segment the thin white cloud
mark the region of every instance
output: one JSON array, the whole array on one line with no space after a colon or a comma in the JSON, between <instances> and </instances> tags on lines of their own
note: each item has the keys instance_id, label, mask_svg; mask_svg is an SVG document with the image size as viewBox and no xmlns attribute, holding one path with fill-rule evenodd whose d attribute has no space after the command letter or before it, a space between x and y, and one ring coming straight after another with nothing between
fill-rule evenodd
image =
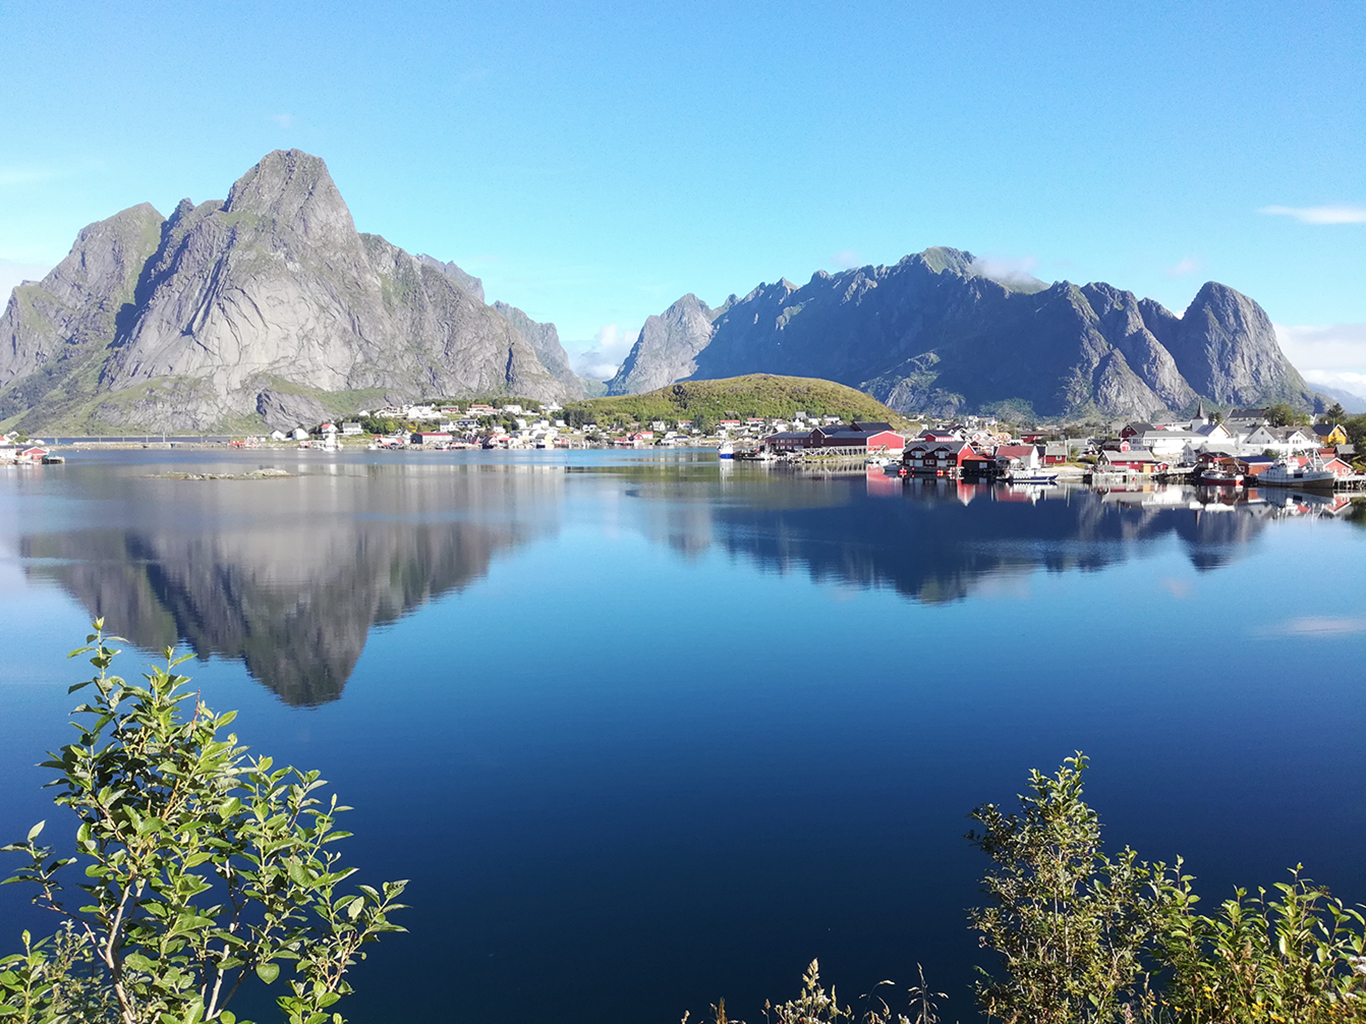
<instances>
[{"instance_id":1,"label":"thin white cloud","mask_svg":"<svg viewBox=\"0 0 1366 1024\"><path fill-rule=\"evenodd\" d=\"M1273 628L1272 632L1282 635L1320 637L1347 636L1366 634L1366 618L1337 617L1333 616L1305 616L1291 619Z\"/></svg>"},{"instance_id":2,"label":"thin white cloud","mask_svg":"<svg viewBox=\"0 0 1366 1024\"><path fill-rule=\"evenodd\" d=\"M1366 373L1358 373L1347 371L1308 370L1301 373L1311 385L1336 389L1347 392L1366 402Z\"/></svg>"},{"instance_id":3,"label":"thin white cloud","mask_svg":"<svg viewBox=\"0 0 1366 1024\"><path fill-rule=\"evenodd\" d=\"M574 371L584 377L601 380L607 380L615 375L639 335L639 329L627 330L619 328L617 324L612 323L601 327L595 340L577 343L566 342Z\"/></svg>"},{"instance_id":4,"label":"thin white cloud","mask_svg":"<svg viewBox=\"0 0 1366 1024\"><path fill-rule=\"evenodd\" d=\"M42 168L10 166L6 167L0 166L0 188L5 188L33 184L45 183L56 179L59 175L51 170Z\"/></svg>"},{"instance_id":5,"label":"thin white cloud","mask_svg":"<svg viewBox=\"0 0 1366 1024\"><path fill-rule=\"evenodd\" d=\"M980 275L1006 285L1037 285L1044 284L1032 273L1039 265L1039 260L1033 256L1015 257L990 255L974 259L974 267Z\"/></svg>"},{"instance_id":6,"label":"thin white cloud","mask_svg":"<svg viewBox=\"0 0 1366 1024\"><path fill-rule=\"evenodd\" d=\"M841 270L854 269L864 265L859 253L851 249L844 249L832 255L827 262L827 264Z\"/></svg>"},{"instance_id":7,"label":"thin white cloud","mask_svg":"<svg viewBox=\"0 0 1366 1024\"><path fill-rule=\"evenodd\" d=\"M291 129L294 125L294 118L292 114L286 113L278 113L270 116L270 119L283 129Z\"/></svg>"},{"instance_id":8,"label":"thin white cloud","mask_svg":"<svg viewBox=\"0 0 1366 1024\"><path fill-rule=\"evenodd\" d=\"M1265 215L1291 217L1303 223L1319 225L1328 225L1366 223L1366 206L1349 204L1297 208L1273 205L1260 208L1258 212Z\"/></svg>"},{"instance_id":9,"label":"thin white cloud","mask_svg":"<svg viewBox=\"0 0 1366 1024\"><path fill-rule=\"evenodd\" d=\"M1318 372L1337 374L1345 373L1366 374L1366 324L1344 324L1316 326L1273 324L1282 349L1293 365L1306 375Z\"/></svg>"},{"instance_id":10,"label":"thin white cloud","mask_svg":"<svg viewBox=\"0 0 1366 1024\"><path fill-rule=\"evenodd\" d=\"M1176 278L1188 275L1196 272L1201 269L1201 264L1195 257L1187 256L1182 258L1179 262L1167 270L1167 276L1170 278Z\"/></svg>"}]
</instances>

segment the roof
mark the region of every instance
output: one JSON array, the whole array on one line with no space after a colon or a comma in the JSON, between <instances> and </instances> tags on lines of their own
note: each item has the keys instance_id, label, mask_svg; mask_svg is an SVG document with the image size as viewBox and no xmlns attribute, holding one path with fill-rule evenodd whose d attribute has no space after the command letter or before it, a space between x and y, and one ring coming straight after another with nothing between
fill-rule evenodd
<instances>
[{"instance_id":1,"label":"roof","mask_svg":"<svg viewBox=\"0 0 1366 1024\"><path fill-rule=\"evenodd\" d=\"M970 447L969 442L958 440L946 440L938 441L922 440L907 444L905 449L908 454L917 451L931 451L944 450L952 454L958 454L962 449Z\"/></svg>"},{"instance_id":2,"label":"roof","mask_svg":"<svg viewBox=\"0 0 1366 1024\"><path fill-rule=\"evenodd\" d=\"M1110 462L1158 462L1158 458L1150 451L1145 449L1133 449L1122 452L1105 449L1100 454Z\"/></svg>"},{"instance_id":3,"label":"roof","mask_svg":"<svg viewBox=\"0 0 1366 1024\"><path fill-rule=\"evenodd\" d=\"M1340 425L1335 424L1317 424L1312 427L1313 432L1320 437L1326 437L1341 429Z\"/></svg>"},{"instance_id":4,"label":"roof","mask_svg":"<svg viewBox=\"0 0 1366 1024\"><path fill-rule=\"evenodd\" d=\"M1001 445L996 448L994 453L996 458L1026 458L1036 451L1036 446L1032 445Z\"/></svg>"}]
</instances>

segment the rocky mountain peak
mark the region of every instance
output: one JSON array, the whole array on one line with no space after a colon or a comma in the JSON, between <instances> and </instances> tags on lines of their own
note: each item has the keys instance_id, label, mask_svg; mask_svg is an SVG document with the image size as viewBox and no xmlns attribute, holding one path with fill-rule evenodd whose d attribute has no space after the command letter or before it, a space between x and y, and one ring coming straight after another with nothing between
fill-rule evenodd
<instances>
[{"instance_id":1,"label":"rocky mountain peak","mask_svg":"<svg viewBox=\"0 0 1366 1024\"><path fill-rule=\"evenodd\" d=\"M271 152L232 186L226 201L180 202L168 220L145 203L83 230L70 256L40 284L20 287L0 322L0 418L23 413L23 430L56 424L74 432L121 427L204 430L227 425L314 423L325 414L329 394L398 394L407 397L504 393L536 398L563 398L580 393L551 325L540 332L547 352L565 362L566 382L555 379L519 330L481 300L476 279L461 283L452 264L439 271L375 235L360 235L323 160L298 150Z\"/></svg>"},{"instance_id":2,"label":"rocky mountain peak","mask_svg":"<svg viewBox=\"0 0 1366 1024\"><path fill-rule=\"evenodd\" d=\"M276 228L286 227L301 235L323 241L355 235L355 227L348 208L321 158L296 149L272 151L233 185L222 208L223 214L252 215L270 219Z\"/></svg>"}]
</instances>

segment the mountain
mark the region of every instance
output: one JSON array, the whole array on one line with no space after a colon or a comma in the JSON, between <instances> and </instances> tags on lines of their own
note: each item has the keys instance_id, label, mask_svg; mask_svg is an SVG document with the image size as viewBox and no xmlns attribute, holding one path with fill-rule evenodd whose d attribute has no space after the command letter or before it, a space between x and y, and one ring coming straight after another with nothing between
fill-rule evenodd
<instances>
[{"instance_id":1,"label":"mountain","mask_svg":"<svg viewBox=\"0 0 1366 1024\"><path fill-rule=\"evenodd\" d=\"M1333 402L1340 404L1345 412L1352 415L1366 414L1366 398L1359 394L1339 388L1330 387L1320 384L1313 384L1314 389L1328 399L1327 405Z\"/></svg>"},{"instance_id":2,"label":"mountain","mask_svg":"<svg viewBox=\"0 0 1366 1024\"><path fill-rule=\"evenodd\" d=\"M906 257L894 266L866 267L834 274L820 271L801 287L787 280L760 285L741 299L733 295L715 311L690 294L647 322L618 374L608 384L610 395L649 390L677 380L717 379L759 372L825 378L865 390L899 412L943 415L980 410L1055 415L1141 416L1193 406L1199 398L1224 407L1282 401L1313 408L1316 396L1282 353L1266 313L1254 301L1223 285L1208 282L1181 317L1152 301L1103 283L1046 285L1032 279L992 279L970 253L940 246Z\"/></svg>"},{"instance_id":3,"label":"mountain","mask_svg":"<svg viewBox=\"0 0 1366 1024\"><path fill-rule=\"evenodd\" d=\"M28 430L230 430L313 422L364 403L415 397L502 393L541 399L580 398L585 390L549 370L531 341L500 311L484 303L479 279L430 257L414 257L378 236L359 233L322 160L298 150L272 152L234 184L225 201L181 202L167 219L145 203L82 230L68 257L45 280L16 287L0 323L0 416ZM552 363L568 361L552 329L537 341Z\"/></svg>"}]
</instances>

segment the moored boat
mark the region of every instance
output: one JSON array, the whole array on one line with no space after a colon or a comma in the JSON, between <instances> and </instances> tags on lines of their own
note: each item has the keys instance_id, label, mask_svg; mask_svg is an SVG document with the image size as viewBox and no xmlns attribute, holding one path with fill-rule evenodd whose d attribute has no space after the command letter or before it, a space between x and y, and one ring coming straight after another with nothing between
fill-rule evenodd
<instances>
[{"instance_id":1,"label":"moored boat","mask_svg":"<svg viewBox=\"0 0 1366 1024\"><path fill-rule=\"evenodd\" d=\"M735 449L732 444L726 443L719 446L717 450L717 454L719 459L733 460L735 456Z\"/></svg>"},{"instance_id":2,"label":"moored boat","mask_svg":"<svg viewBox=\"0 0 1366 1024\"><path fill-rule=\"evenodd\" d=\"M1303 465L1293 464L1289 459L1281 459L1258 476L1257 481L1259 485L1282 487L1293 487L1313 489L1333 489L1338 477L1331 471L1323 467L1321 461L1315 459Z\"/></svg>"},{"instance_id":3,"label":"moored boat","mask_svg":"<svg viewBox=\"0 0 1366 1024\"><path fill-rule=\"evenodd\" d=\"M1007 473L1005 479L1012 484L1050 484L1055 482L1058 476L1057 471L1051 472L1033 469L1014 469Z\"/></svg>"},{"instance_id":4,"label":"moored boat","mask_svg":"<svg viewBox=\"0 0 1366 1024\"><path fill-rule=\"evenodd\" d=\"M1210 466L1202 470L1196 482L1207 487L1230 486L1234 487L1241 486L1243 482L1243 475L1235 470Z\"/></svg>"}]
</instances>

